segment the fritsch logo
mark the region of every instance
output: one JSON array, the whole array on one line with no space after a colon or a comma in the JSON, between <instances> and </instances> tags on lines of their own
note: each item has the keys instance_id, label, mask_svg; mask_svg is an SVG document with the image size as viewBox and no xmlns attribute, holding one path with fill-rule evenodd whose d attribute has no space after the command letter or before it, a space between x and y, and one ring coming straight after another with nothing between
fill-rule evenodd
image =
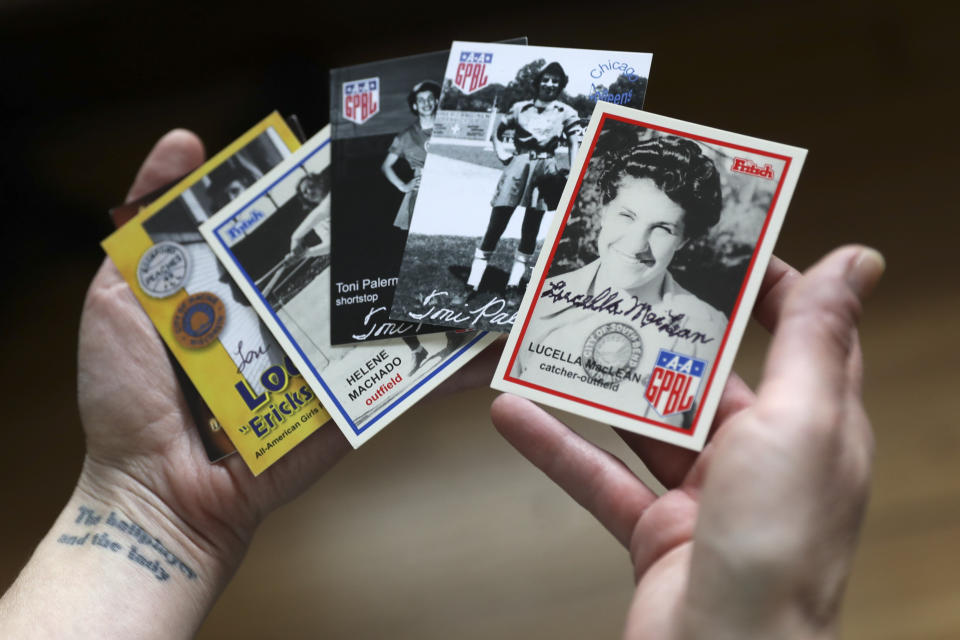
<instances>
[{"instance_id":1,"label":"fritsch logo","mask_svg":"<svg viewBox=\"0 0 960 640\"><path fill-rule=\"evenodd\" d=\"M761 167L751 160L744 158L735 158L731 168L734 171L754 176L771 179L775 179L773 168L769 163Z\"/></svg>"}]
</instances>

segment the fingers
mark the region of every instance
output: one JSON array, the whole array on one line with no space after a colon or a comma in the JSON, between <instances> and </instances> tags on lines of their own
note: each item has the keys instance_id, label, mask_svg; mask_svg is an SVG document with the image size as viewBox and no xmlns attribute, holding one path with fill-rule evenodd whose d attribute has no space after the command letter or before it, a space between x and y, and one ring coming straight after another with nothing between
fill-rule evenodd
<instances>
[{"instance_id":1,"label":"fingers","mask_svg":"<svg viewBox=\"0 0 960 640\"><path fill-rule=\"evenodd\" d=\"M616 431L624 441L640 458L655 477L668 489L676 488L683 483L700 453L647 437L620 430ZM721 424L735 413L751 405L755 399L754 393L742 379L734 373L730 373L713 422L714 427Z\"/></svg>"},{"instance_id":2,"label":"fingers","mask_svg":"<svg viewBox=\"0 0 960 640\"><path fill-rule=\"evenodd\" d=\"M133 200L152 191L181 176L203 163L205 156L203 145L199 138L191 132L183 129L175 129L163 136L154 146L141 166L127 196L127 201Z\"/></svg>"},{"instance_id":3,"label":"fingers","mask_svg":"<svg viewBox=\"0 0 960 640\"><path fill-rule=\"evenodd\" d=\"M259 486L252 491L273 493L266 502L275 508L291 500L308 488L348 453L352 451L352 447L332 419L306 438L298 445L255 479L251 477L245 463L236 456L227 461L236 466L231 470L236 475L248 478ZM256 515L261 521L267 514L261 513Z\"/></svg>"},{"instance_id":4,"label":"fingers","mask_svg":"<svg viewBox=\"0 0 960 640\"><path fill-rule=\"evenodd\" d=\"M776 332L768 357L763 386L772 385L814 410L851 391L858 391L860 383L859 350L856 329L861 310L861 301L877 284L885 267L883 257L875 250L864 247L851 246L836 250L819 262L794 283L781 305Z\"/></svg>"},{"instance_id":5,"label":"fingers","mask_svg":"<svg viewBox=\"0 0 960 640\"><path fill-rule=\"evenodd\" d=\"M760 324L771 332L775 330L781 307L787 294L801 274L795 268L773 255L762 281L756 304L754 308L754 314Z\"/></svg>"},{"instance_id":6,"label":"fingers","mask_svg":"<svg viewBox=\"0 0 960 640\"><path fill-rule=\"evenodd\" d=\"M665 488L671 489L680 485L696 459L698 452L686 449L645 436L617 429L615 429L619 436L638 457L642 460L649 470Z\"/></svg>"},{"instance_id":7,"label":"fingers","mask_svg":"<svg viewBox=\"0 0 960 640\"><path fill-rule=\"evenodd\" d=\"M500 432L516 449L562 488L582 506L595 516L624 546L628 548L633 530L642 513L656 498L655 494L648 488L618 459L581 438L561 422L529 401L509 394L498 396L491 409L493 423Z\"/></svg>"}]
</instances>

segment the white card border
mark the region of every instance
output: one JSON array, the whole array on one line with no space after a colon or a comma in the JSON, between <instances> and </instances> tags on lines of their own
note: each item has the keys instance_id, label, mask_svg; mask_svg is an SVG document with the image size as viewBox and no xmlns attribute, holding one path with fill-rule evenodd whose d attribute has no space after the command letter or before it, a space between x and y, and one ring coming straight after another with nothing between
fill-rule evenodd
<instances>
[{"instance_id":1,"label":"white card border","mask_svg":"<svg viewBox=\"0 0 960 640\"><path fill-rule=\"evenodd\" d=\"M768 141L605 102L598 102L587 129L573 169L563 192L557 212L552 221L526 291L491 384L491 388L521 396L549 406L697 451L702 449L754 304L806 156L806 149ZM597 131L604 116L609 115L676 132L679 136L694 136L727 146L749 147L753 150L786 156L789 160L759 245L755 250L754 257L734 315L729 321L727 332L697 416L689 433L651 424L611 410L605 410L531 387L532 383L520 384L507 379L506 375L517 350L522 333L526 331L533 302L542 289L546 271L555 251L559 233L569 216L572 199L582 181L587 157L592 153L596 143ZM562 387L555 390L563 394Z\"/></svg>"},{"instance_id":2,"label":"white card border","mask_svg":"<svg viewBox=\"0 0 960 640\"><path fill-rule=\"evenodd\" d=\"M314 392L318 394L324 407L353 447L357 448L372 437L480 352L496 338L497 334L481 331L427 375L383 409L359 425L354 422L310 361L306 358L300 346L263 297L241 265L236 262L231 251L218 236L217 230L253 203L331 142L329 124L290 156L265 175L240 196L201 225L200 230L208 244L304 377Z\"/></svg>"}]
</instances>

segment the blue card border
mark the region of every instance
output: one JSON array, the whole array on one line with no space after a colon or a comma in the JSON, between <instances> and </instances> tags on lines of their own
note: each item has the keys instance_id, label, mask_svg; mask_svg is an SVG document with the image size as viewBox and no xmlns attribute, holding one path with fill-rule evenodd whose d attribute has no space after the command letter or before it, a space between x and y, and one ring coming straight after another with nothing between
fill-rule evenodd
<instances>
[{"instance_id":1,"label":"blue card border","mask_svg":"<svg viewBox=\"0 0 960 640\"><path fill-rule=\"evenodd\" d=\"M219 231L231 222L265 194L295 171L301 168L303 164L329 144L331 139L327 138L313 150L275 180L250 199L240 208L214 228L214 234L224 252L230 256L232 260L274 321L281 329L289 342L294 347L313 375L321 384L327 396L331 399L345 421L358 436L368 429L461 356L486 335L488 331L478 331L476 336L429 374L395 400L372 418L359 427L347 413L313 364L306 356L298 343L292 336L283 322L281 322L271 306L266 301L250 276L221 238ZM323 403L328 410L327 404Z\"/></svg>"}]
</instances>

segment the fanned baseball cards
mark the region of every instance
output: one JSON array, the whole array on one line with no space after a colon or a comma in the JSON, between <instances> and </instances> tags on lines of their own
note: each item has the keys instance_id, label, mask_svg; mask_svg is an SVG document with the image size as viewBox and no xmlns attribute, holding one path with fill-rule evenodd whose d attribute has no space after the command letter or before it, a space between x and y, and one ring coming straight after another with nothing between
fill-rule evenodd
<instances>
[{"instance_id":1,"label":"fanned baseball cards","mask_svg":"<svg viewBox=\"0 0 960 640\"><path fill-rule=\"evenodd\" d=\"M504 332L510 330L543 239L543 231L557 205L589 117L597 103L607 101L642 107L652 56L647 54L454 41L444 74L440 102L422 174L390 316L393 320Z\"/></svg>"},{"instance_id":2,"label":"fanned baseball cards","mask_svg":"<svg viewBox=\"0 0 960 640\"><path fill-rule=\"evenodd\" d=\"M103 246L131 288L168 347L211 409L219 427L224 429L254 474L260 473L326 421L328 415L251 308L242 293L233 284L198 231L200 223L236 197L300 145L279 114L272 114L144 209L103 242Z\"/></svg>"},{"instance_id":3,"label":"fanned baseball cards","mask_svg":"<svg viewBox=\"0 0 960 640\"><path fill-rule=\"evenodd\" d=\"M205 238L275 336L353 446L362 444L478 353L495 337L484 332L451 332L340 346L330 344L330 202L331 180L329 126L200 227ZM291 222L291 211L309 211L299 224ZM324 260L318 268L305 264L305 260ZM355 259L364 260L365 254L355 248Z\"/></svg>"},{"instance_id":4,"label":"fanned baseball cards","mask_svg":"<svg viewBox=\"0 0 960 640\"><path fill-rule=\"evenodd\" d=\"M449 330L417 322L394 322L388 317L429 143L436 120L443 76L450 51L442 51L342 67L330 71L330 107L332 171L331 218L335 241L331 255L331 343L344 344ZM356 248L365 248L365 260L356 260ZM526 45L526 37L507 41Z\"/></svg>"},{"instance_id":5,"label":"fanned baseball cards","mask_svg":"<svg viewBox=\"0 0 960 640\"><path fill-rule=\"evenodd\" d=\"M597 106L585 136L584 146L561 198L559 214L554 221L492 383L494 388L694 450L702 449L807 151L605 103Z\"/></svg>"}]
</instances>

